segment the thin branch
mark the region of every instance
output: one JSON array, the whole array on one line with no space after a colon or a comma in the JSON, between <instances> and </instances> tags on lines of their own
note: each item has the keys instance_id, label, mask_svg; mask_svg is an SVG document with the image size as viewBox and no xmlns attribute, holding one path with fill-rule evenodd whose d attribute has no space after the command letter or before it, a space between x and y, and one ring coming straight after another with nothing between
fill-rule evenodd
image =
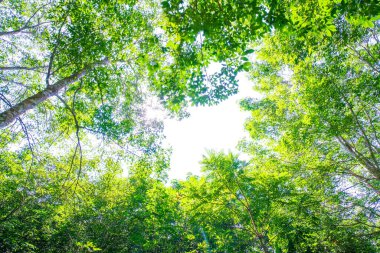
<instances>
[{"instance_id":1,"label":"thin branch","mask_svg":"<svg viewBox=\"0 0 380 253\"><path fill-rule=\"evenodd\" d=\"M71 187L74 183L75 182L76 186L75 184L74 194L77 186L78 186L79 182L79 178L81 174L82 170L83 158L82 148L80 140L79 132L80 130L80 126L76 116L75 109L75 102L76 96L79 91L82 87L83 86L83 82L81 82L79 87L75 90L72 101L72 107L68 107L70 106L58 95L57 96L65 105L70 111L73 116L73 117L75 124L76 130L76 134L77 142L75 154L78 149L79 151L80 156L79 161L79 168L77 174L77 179L68 187ZM74 159L74 155L72 161L72 163ZM71 172L71 167L70 170Z\"/></svg>"},{"instance_id":2,"label":"thin branch","mask_svg":"<svg viewBox=\"0 0 380 253\"><path fill-rule=\"evenodd\" d=\"M47 68L47 66L42 66L30 67L18 66L14 66L10 67L4 66L5 67L0 67L0 71L13 71L24 70L28 70L32 71L40 69Z\"/></svg>"},{"instance_id":3,"label":"thin branch","mask_svg":"<svg viewBox=\"0 0 380 253\"><path fill-rule=\"evenodd\" d=\"M35 25L29 26L29 24L31 21L40 10L50 4L45 4L38 8L26 22L21 28L11 31L4 32L0 32L0 36L8 36L16 34L25 30L31 29L47 23L51 23L50 21L46 22L39 22L39 23Z\"/></svg>"},{"instance_id":4,"label":"thin branch","mask_svg":"<svg viewBox=\"0 0 380 253\"><path fill-rule=\"evenodd\" d=\"M369 121L369 125L372 129L376 142L377 140L378 145L380 145L380 143L377 133L376 126L375 128L374 123L372 119L367 111L367 110L364 109L364 111ZM379 153L379 151L377 147L373 147L376 148Z\"/></svg>"},{"instance_id":5,"label":"thin branch","mask_svg":"<svg viewBox=\"0 0 380 253\"><path fill-rule=\"evenodd\" d=\"M16 119L19 121L19 122L26 137L28 143L28 147L30 151L32 156L32 160L28 170L27 173L26 182L28 182L30 178L30 173L34 162L37 158L35 155L31 139L26 126L20 117ZM0 99L4 101L9 107L12 107L12 105L10 101L2 94L0 92Z\"/></svg>"},{"instance_id":6,"label":"thin branch","mask_svg":"<svg viewBox=\"0 0 380 253\"><path fill-rule=\"evenodd\" d=\"M372 70L378 73L380 73L380 71L375 67L376 65L375 66L361 55L360 52L351 46L348 46L348 48L352 50L358 57L361 61L368 65Z\"/></svg>"},{"instance_id":7,"label":"thin branch","mask_svg":"<svg viewBox=\"0 0 380 253\"><path fill-rule=\"evenodd\" d=\"M249 217L250 217L250 221L252 225L253 231L255 235L259 241L261 247L264 252L267 253L269 252L267 246L263 240L263 236L259 231L252 213L252 211L250 207L247 199L243 193L241 189L240 191L243 196L244 200L243 202L239 197L237 193L230 188L230 182L224 180L224 176L223 178L218 171L215 171L218 176L221 180L225 181L225 185L230 193L234 195L237 200L241 203L248 213ZM238 188L240 189L239 185Z\"/></svg>"},{"instance_id":8,"label":"thin branch","mask_svg":"<svg viewBox=\"0 0 380 253\"><path fill-rule=\"evenodd\" d=\"M352 105L344 95L343 93L342 96L342 97L348 106L350 111L352 114L359 128L362 133L367 147L370 153L371 158L373 159L373 163L377 170L380 170L379 165L376 158L373 148L373 146L368 137L366 133L364 128L360 122L356 113L354 112L353 107ZM379 172L380 174L380 171Z\"/></svg>"},{"instance_id":9,"label":"thin branch","mask_svg":"<svg viewBox=\"0 0 380 253\"><path fill-rule=\"evenodd\" d=\"M24 32L26 30L35 28L45 24L52 23L49 21L47 22L41 22L35 25L31 26L25 26L19 29L11 31L5 32L0 32L0 36L9 36L19 33Z\"/></svg>"},{"instance_id":10,"label":"thin branch","mask_svg":"<svg viewBox=\"0 0 380 253\"><path fill-rule=\"evenodd\" d=\"M29 50L28 52L27 50L16 45L15 44L14 42L9 41L6 39L0 37L0 40L4 42L10 46L11 47L18 51L25 57L30 57L31 54Z\"/></svg>"},{"instance_id":11,"label":"thin branch","mask_svg":"<svg viewBox=\"0 0 380 253\"><path fill-rule=\"evenodd\" d=\"M28 133L27 129L21 118L20 117L16 119L20 122L23 131L27 139L28 145L32 155L33 160L35 157L35 155L32 146L31 140ZM2 94L0 92L0 99L4 101L9 107L12 107L12 105L10 101Z\"/></svg>"},{"instance_id":12,"label":"thin branch","mask_svg":"<svg viewBox=\"0 0 380 253\"><path fill-rule=\"evenodd\" d=\"M378 179L380 179L380 171L365 157L360 153L346 140L341 136L336 137L336 138L341 145L355 158L373 175Z\"/></svg>"},{"instance_id":13,"label":"thin branch","mask_svg":"<svg viewBox=\"0 0 380 253\"><path fill-rule=\"evenodd\" d=\"M82 169L82 160L83 158L82 153L82 149L80 140L79 133L80 128L79 125L74 108L71 108L67 103L61 96L57 95L56 96L65 106L70 112L72 115L75 123L76 129L76 133L77 143L74 154L72 158L70 168L66 179L67 179L72 170L74 160L76 156L77 151L79 150L80 158L80 162L79 166L78 177L77 177L78 179Z\"/></svg>"},{"instance_id":14,"label":"thin branch","mask_svg":"<svg viewBox=\"0 0 380 253\"><path fill-rule=\"evenodd\" d=\"M360 182L365 184L366 185L374 191L376 192L376 194L380 195L380 191L374 187L371 183L368 182L371 180L375 180L373 179L366 178L353 172L349 170L347 170L348 173L358 179L359 179Z\"/></svg>"},{"instance_id":15,"label":"thin branch","mask_svg":"<svg viewBox=\"0 0 380 253\"><path fill-rule=\"evenodd\" d=\"M0 77L0 81L1 79L2 81L18 85L24 88L29 88L28 86L20 82L19 82L12 80L7 79Z\"/></svg>"},{"instance_id":16,"label":"thin branch","mask_svg":"<svg viewBox=\"0 0 380 253\"><path fill-rule=\"evenodd\" d=\"M54 58L58 48L59 42L60 44L61 36L61 31L65 23L64 21L65 21L67 16L66 15L58 31L58 38L53 50L53 52L51 54L48 67L48 71L46 77L46 86L48 86L50 85L49 82L50 77L53 63L54 62Z\"/></svg>"}]
</instances>

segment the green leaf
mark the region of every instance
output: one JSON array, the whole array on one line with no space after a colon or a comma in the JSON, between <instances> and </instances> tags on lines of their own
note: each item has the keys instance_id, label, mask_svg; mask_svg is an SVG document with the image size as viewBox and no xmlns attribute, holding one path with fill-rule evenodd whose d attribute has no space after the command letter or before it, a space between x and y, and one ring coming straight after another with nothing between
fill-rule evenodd
<instances>
[{"instance_id":1,"label":"green leaf","mask_svg":"<svg viewBox=\"0 0 380 253\"><path fill-rule=\"evenodd\" d=\"M251 69L252 65L250 62L244 62L246 63L242 64L242 68L246 71L249 71Z\"/></svg>"},{"instance_id":2,"label":"green leaf","mask_svg":"<svg viewBox=\"0 0 380 253\"><path fill-rule=\"evenodd\" d=\"M245 51L244 51L243 55L246 55L254 53L254 49L249 49Z\"/></svg>"}]
</instances>

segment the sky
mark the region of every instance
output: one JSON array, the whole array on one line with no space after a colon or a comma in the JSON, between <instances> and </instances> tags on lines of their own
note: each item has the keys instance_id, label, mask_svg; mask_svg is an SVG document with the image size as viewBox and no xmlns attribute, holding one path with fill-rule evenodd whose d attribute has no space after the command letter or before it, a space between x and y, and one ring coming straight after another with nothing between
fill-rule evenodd
<instances>
[{"instance_id":1,"label":"sky","mask_svg":"<svg viewBox=\"0 0 380 253\"><path fill-rule=\"evenodd\" d=\"M166 137L166 144L172 147L171 168L169 172L169 179L185 179L189 173L200 175L200 161L207 152L207 150L226 151L233 151L237 152L236 146L241 139L248 135L244 129L244 123L250 114L241 110L239 106L239 102L242 98L249 97L257 97L257 93L252 90L252 85L248 79L243 74L239 74L238 78L239 82L239 93L217 105L208 107L193 107L189 109L190 117L184 119L180 121L173 119L164 119L164 133Z\"/></svg>"}]
</instances>

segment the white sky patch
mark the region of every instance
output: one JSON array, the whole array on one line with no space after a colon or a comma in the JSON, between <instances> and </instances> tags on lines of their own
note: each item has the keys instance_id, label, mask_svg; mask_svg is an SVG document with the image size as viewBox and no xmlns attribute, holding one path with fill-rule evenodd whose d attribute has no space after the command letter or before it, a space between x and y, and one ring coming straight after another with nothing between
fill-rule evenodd
<instances>
[{"instance_id":1,"label":"white sky patch","mask_svg":"<svg viewBox=\"0 0 380 253\"><path fill-rule=\"evenodd\" d=\"M242 98L249 97L259 97L252 89L252 84L244 75L239 74L239 93L231 97L225 101L215 106L207 107L194 107L189 109L191 116L180 121L173 119L165 119L164 122L165 127L164 132L166 136L166 144L172 147L173 151L171 159L171 169L169 172L169 179L185 179L189 173L200 175L200 165L199 163L208 150L225 151L230 151L237 152L236 146L241 139L248 136L244 129L244 123L250 113L242 111L239 106L239 102Z\"/></svg>"}]
</instances>

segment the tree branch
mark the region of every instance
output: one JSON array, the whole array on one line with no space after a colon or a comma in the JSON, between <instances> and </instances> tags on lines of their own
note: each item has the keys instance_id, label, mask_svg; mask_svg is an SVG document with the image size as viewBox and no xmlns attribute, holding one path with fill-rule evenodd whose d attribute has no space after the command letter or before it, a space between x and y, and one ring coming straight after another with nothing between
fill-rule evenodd
<instances>
[{"instance_id":1,"label":"tree branch","mask_svg":"<svg viewBox=\"0 0 380 253\"><path fill-rule=\"evenodd\" d=\"M59 91L71 84L77 81L86 75L90 71L96 67L105 65L109 64L109 59L105 57L102 61L87 65L84 68L68 77L62 79L51 85L47 87L43 90L32 96L27 98L19 103L8 109L0 114L0 129L8 126L9 124L29 110L34 109L38 105L53 96L58 95Z\"/></svg>"},{"instance_id":2,"label":"tree branch","mask_svg":"<svg viewBox=\"0 0 380 253\"><path fill-rule=\"evenodd\" d=\"M0 36L8 36L16 34L22 32L26 30L35 28L48 23L52 23L50 22L42 22L35 25L31 26L25 26L19 29L11 31L5 32L0 32Z\"/></svg>"},{"instance_id":3,"label":"tree branch","mask_svg":"<svg viewBox=\"0 0 380 253\"><path fill-rule=\"evenodd\" d=\"M5 67L0 67L0 71L10 71L25 70L29 70L33 71L34 70L46 68L48 66L42 66L30 67L18 66L14 66L10 67L4 66Z\"/></svg>"},{"instance_id":4,"label":"tree branch","mask_svg":"<svg viewBox=\"0 0 380 253\"><path fill-rule=\"evenodd\" d=\"M29 24L31 21L39 11L43 8L49 4L45 4L38 8L32 15L25 23L21 28L11 31L4 32L0 32L0 36L8 36L16 34L24 31L25 30L31 29L47 23L51 23L50 21L44 22L39 22L39 23L35 25L29 26Z\"/></svg>"},{"instance_id":5,"label":"tree branch","mask_svg":"<svg viewBox=\"0 0 380 253\"><path fill-rule=\"evenodd\" d=\"M360 153L346 140L341 136L339 136L335 138L337 139L337 140L346 150L350 154L360 162L368 171L369 172L378 179L380 179L380 170L378 170L376 166L371 163L371 161L370 161Z\"/></svg>"},{"instance_id":6,"label":"tree branch","mask_svg":"<svg viewBox=\"0 0 380 253\"><path fill-rule=\"evenodd\" d=\"M51 72L55 55L57 51L59 44L61 40L61 31L65 23L66 22L64 22L66 18L65 16L64 20L61 25L58 31L58 36L57 41L51 54L48 67L48 71L46 77L46 86L48 86L50 85L49 81L51 74Z\"/></svg>"}]
</instances>

